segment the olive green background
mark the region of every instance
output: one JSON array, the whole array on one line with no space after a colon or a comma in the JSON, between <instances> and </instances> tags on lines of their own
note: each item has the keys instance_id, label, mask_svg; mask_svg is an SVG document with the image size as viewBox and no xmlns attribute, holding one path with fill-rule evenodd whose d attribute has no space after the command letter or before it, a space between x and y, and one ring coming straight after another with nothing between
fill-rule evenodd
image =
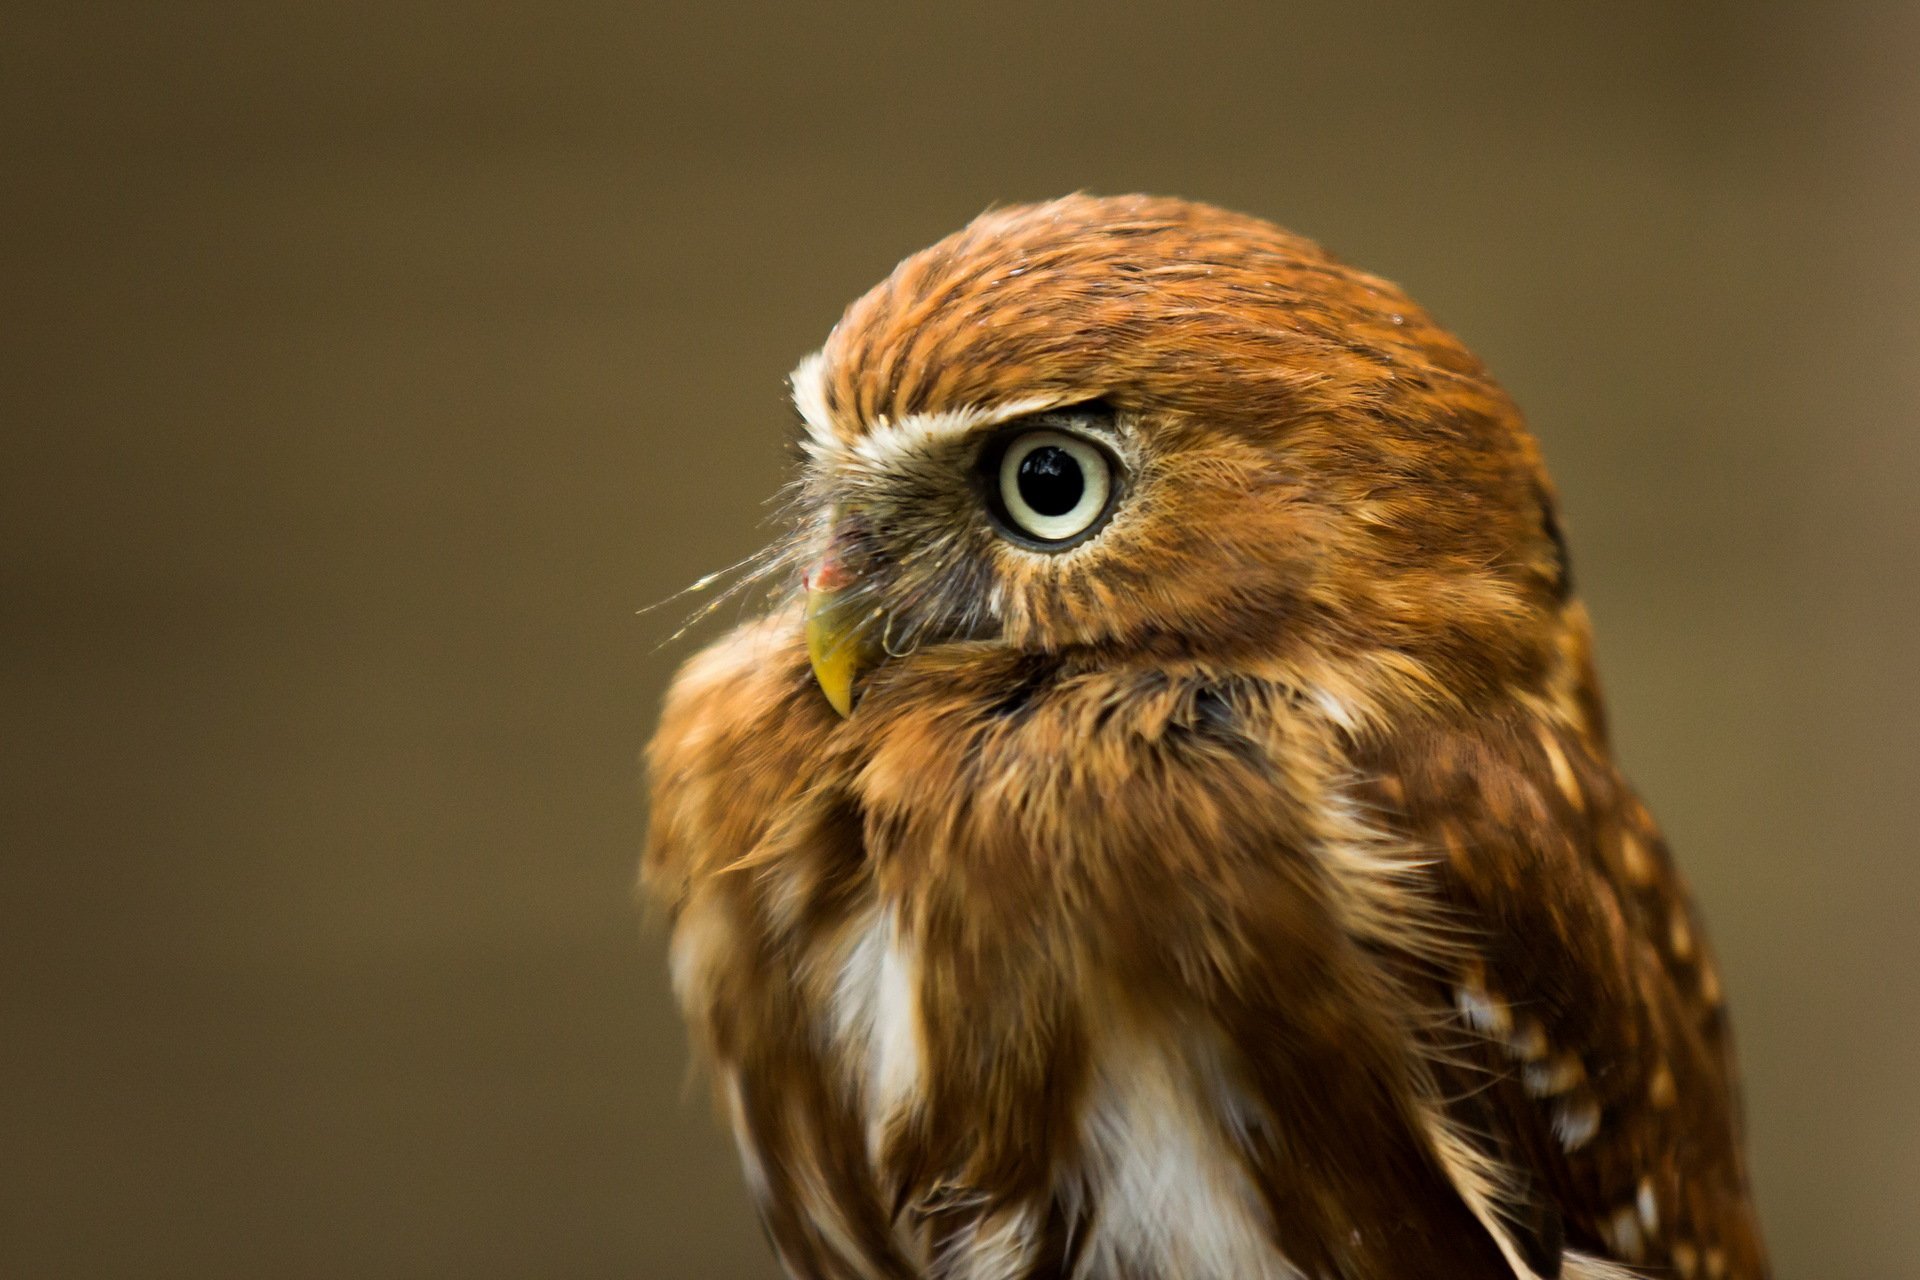
<instances>
[{"instance_id":1,"label":"olive green background","mask_svg":"<svg viewBox=\"0 0 1920 1280\"><path fill-rule=\"evenodd\" d=\"M657 930L644 932L630 894L644 820L636 763L666 677L695 641L658 648L679 614L635 611L755 547L784 464L783 374L893 261L990 205L1077 190L1182 193L1274 217L1405 285L1480 350L1529 411L1562 487L1581 587L1594 609L1622 754L1671 834L1713 925L1744 1051L1758 1189L1783 1276L1920 1276L1920 806L1915 553L1920 544L1920 18L1912 5L1526 4L656 6L628 3L16 5L0 21L3 164L0 846L0 1275L27 1277L771 1277L724 1139L687 1077Z\"/></svg>"}]
</instances>

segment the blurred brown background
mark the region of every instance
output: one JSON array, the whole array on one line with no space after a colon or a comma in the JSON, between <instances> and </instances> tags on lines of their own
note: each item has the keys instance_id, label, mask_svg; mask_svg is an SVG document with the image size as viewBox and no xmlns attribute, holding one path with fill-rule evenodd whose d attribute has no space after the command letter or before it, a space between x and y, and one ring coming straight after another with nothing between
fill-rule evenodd
<instances>
[{"instance_id":1,"label":"blurred brown background","mask_svg":"<svg viewBox=\"0 0 1920 1280\"><path fill-rule=\"evenodd\" d=\"M635 762L680 645L655 652L677 614L634 611L753 548L783 465L783 373L893 261L991 204L1084 189L1183 193L1272 216L1405 283L1481 350L1529 410L1560 481L1627 762L1668 827L1714 924L1744 1049L1758 1185L1783 1276L1920 1276L1920 886L1915 554L1920 548L1920 22L1912 6L1390 4L724 8L601 4L41 5L0 25L5 244L0 353L4 1021L0 1028L0 1275L28 1277L771 1277L725 1141L685 1079L658 934L642 934L629 893L644 822Z\"/></svg>"}]
</instances>

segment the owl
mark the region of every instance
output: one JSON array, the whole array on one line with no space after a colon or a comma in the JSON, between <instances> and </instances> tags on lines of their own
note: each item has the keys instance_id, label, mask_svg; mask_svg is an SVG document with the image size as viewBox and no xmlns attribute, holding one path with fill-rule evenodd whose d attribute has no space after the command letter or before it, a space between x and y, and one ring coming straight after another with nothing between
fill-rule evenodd
<instances>
[{"instance_id":1,"label":"owl","mask_svg":"<svg viewBox=\"0 0 1920 1280\"><path fill-rule=\"evenodd\" d=\"M1078 197L993 211L904 263L853 306L791 378L800 453L789 532L768 553L766 611L691 659L672 684L650 753L651 819L642 880L670 923L671 977L771 1242L788 1274L813 1280L1377 1280L1414 1277L1757 1279L1768 1270L1750 1199L1722 986L1684 884L1651 817L1616 769L1551 484L1517 410L1474 356L1395 287L1264 221L1174 199Z\"/></svg>"}]
</instances>

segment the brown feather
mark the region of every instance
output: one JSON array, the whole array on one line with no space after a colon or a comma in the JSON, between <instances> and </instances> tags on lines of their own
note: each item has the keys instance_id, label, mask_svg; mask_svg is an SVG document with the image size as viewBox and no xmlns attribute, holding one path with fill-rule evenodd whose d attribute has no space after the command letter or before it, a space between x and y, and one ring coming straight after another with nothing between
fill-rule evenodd
<instances>
[{"instance_id":1,"label":"brown feather","mask_svg":"<svg viewBox=\"0 0 1920 1280\"><path fill-rule=\"evenodd\" d=\"M1689 1277L1767 1274L1746 1184L1724 1012L1700 927L1651 819L1614 770L1549 482L1516 410L1472 356L1396 289L1261 221L1175 200L1075 198L992 213L917 256L853 306L795 383L810 441L788 561L825 554L859 586L879 663L844 721L813 687L797 604L782 603L693 660L672 688L652 750L653 814L644 878L671 918L675 990L710 1067L760 1209L789 1272L803 1277L1620 1276L1605 1261ZM1080 545L1051 554L1009 541L983 512L978 460L1007 420L1069 430L1079 415L1110 430L1122 487L1110 520Z\"/></svg>"}]
</instances>

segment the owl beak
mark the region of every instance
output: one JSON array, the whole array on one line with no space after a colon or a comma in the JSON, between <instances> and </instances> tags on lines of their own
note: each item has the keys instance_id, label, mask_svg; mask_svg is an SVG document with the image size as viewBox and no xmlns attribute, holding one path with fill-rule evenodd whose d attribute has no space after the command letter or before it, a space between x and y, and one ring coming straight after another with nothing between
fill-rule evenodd
<instances>
[{"instance_id":1,"label":"owl beak","mask_svg":"<svg viewBox=\"0 0 1920 1280\"><path fill-rule=\"evenodd\" d=\"M858 602L856 593L849 590L853 580L830 555L815 563L806 575L805 639L814 677L829 703L843 718L852 715L855 677L872 663L873 650L865 635L868 618Z\"/></svg>"}]
</instances>

